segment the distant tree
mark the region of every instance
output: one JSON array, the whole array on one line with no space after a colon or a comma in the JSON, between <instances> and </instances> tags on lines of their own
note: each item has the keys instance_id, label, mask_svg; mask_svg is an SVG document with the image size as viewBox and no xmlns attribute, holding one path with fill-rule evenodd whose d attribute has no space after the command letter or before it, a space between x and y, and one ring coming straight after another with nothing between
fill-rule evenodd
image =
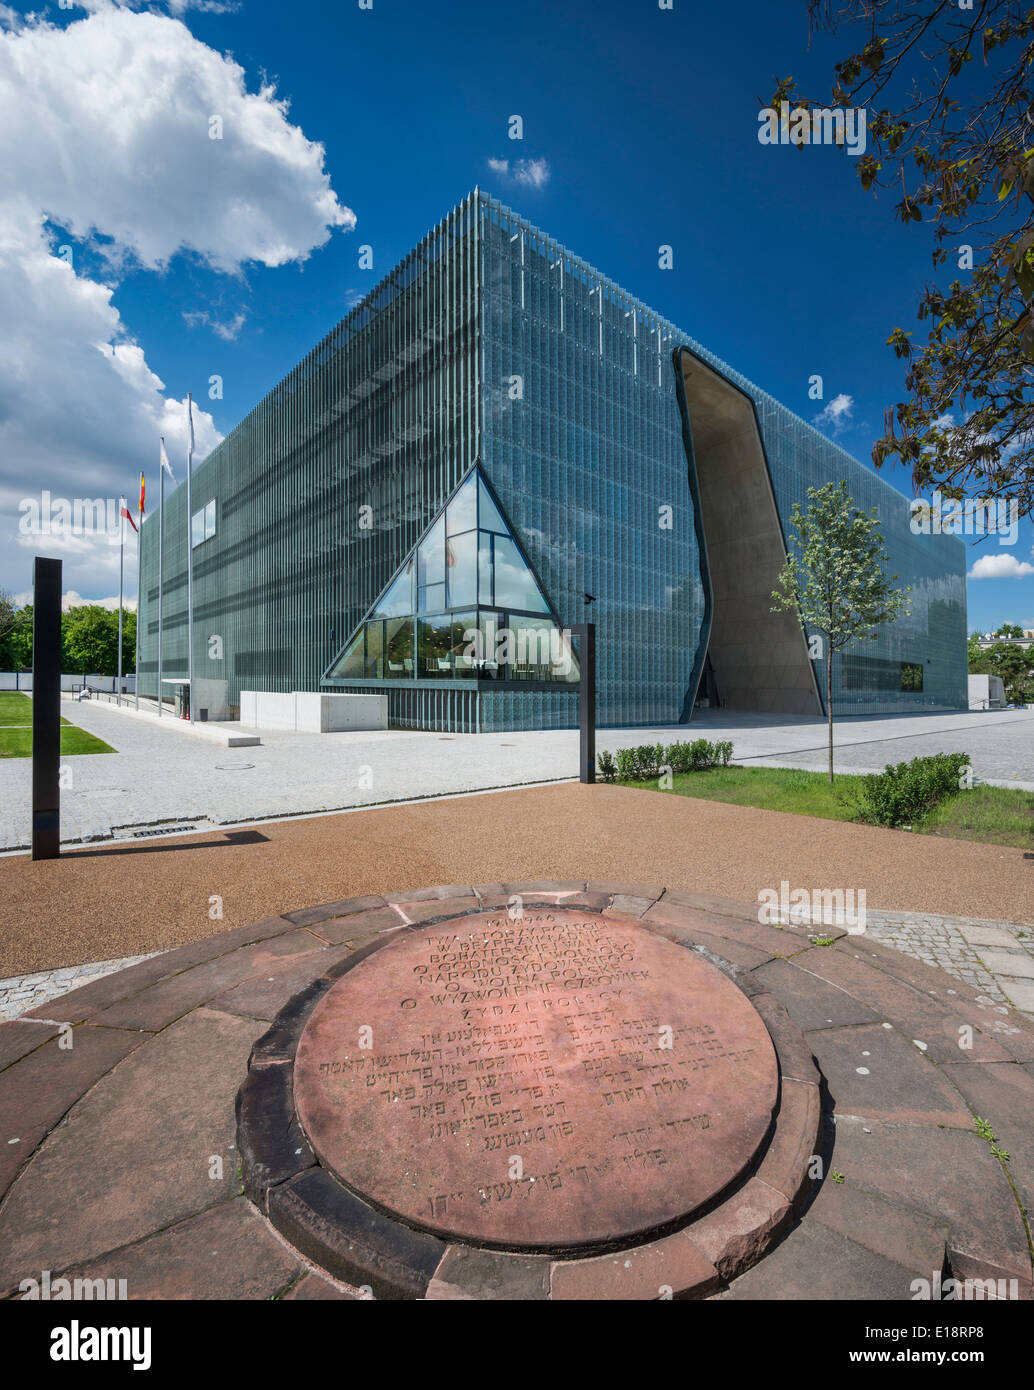
<instances>
[{"instance_id":1,"label":"distant tree","mask_svg":"<svg viewBox=\"0 0 1034 1390\"><path fill-rule=\"evenodd\" d=\"M4 589L0 589L0 642L2 642L15 624L18 610L9 592Z\"/></svg>"},{"instance_id":2,"label":"distant tree","mask_svg":"<svg viewBox=\"0 0 1034 1390\"><path fill-rule=\"evenodd\" d=\"M1030 114L1034 98L1034 9L1024 0L808 0L811 27L847 33L848 54L834 66L833 106L866 109L868 150L853 162L863 189L894 190L896 218L907 224L920 222L933 231L933 268L963 271L962 277L927 285L919 298L918 318L930 325L925 347L912 343L912 334L896 326L887 341L907 364L905 383L911 399L901 403L885 412L885 431L871 451L876 468L895 455L911 468L915 487L937 487L947 497L961 498L974 491L985 497L1016 498L1021 516L1034 508L1034 384L1030 365L1034 346L1034 137ZM772 100L813 111L830 105L799 92L792 77L781 80ZM802 145L811 120L798 126Z\"/></svg>"},{"instance_id":3,"label":"distant tree","mask_svg":"<svg viewBox=\"0 0 1034 1390\"><path fill-rule=\"evenodd\" d=\"M910 611L907 592L893 587L898 575L886 576L887 555L874 508L867 514L856 507L844 481L807 489L807 511L794 502L791 517L793 531L788 559L777 580L772 611L794 610L802 627L822 636L826 666L826 700L828 727L828 773L830 784L834 779L833 760L832 655L855 640L876 639L879 627Z\"/></svg>"},{"instance_id":4,"label":"distant tree","mask_svg":"<svg viewBox=\"0 0 1034 1390\"><path fill-rule=\"evenodd\" d=\"M115 675L117 670L118 646L118 612L106 609L98 605L81 605L66 611L62 620L63 668L70 673ZM127 609L124 614L123 647L123 672L132 672L135 662L135 614Z\"/></svg>"},{"instance_id":5,"label":"distant tree","mask_svg":"<svg viewBox=\"0 0 1034 1390\"><path fill-rule=\"evenodd\" d=\"M1025 649L1013 641L996 641L993 645L980 652L976 660L970 663L971 674L990 674L1002 678L1008 702L1025 704L1034 702L1034 648Z\"/></svg>"},{"instance_id":6,"label":"distant tree","mask_svg":"<svg viewBox=\"0 0 1034 1390\"><path fill-rule=\"evenodd\" d=\"M1006 623L999 627L994 634L998 637L1022 639L1023 635L1023 631L1021 627L1015 624L1010 624Z\"/></svg>"},{"instance_id":7,"label":"distant tree","mask_svg":"<svg viewBox=\"0 0 1034 1390\"><path fill-rule=\"evenodd\" d=\"M975 674L979 673L975 664L982 659L983 653L979 644L982 639L982 633L974 631L969 634L967 646L967 657L969 672Z\"/></svg>"},{"instance_id":8,"label":"distant tree","mask_svg":"<svg viewBox=\"0 0 1034 1390\"><path fill-rule=\"evenodd\" d=\"M18 671L30 669L32 662L32 630L33 612L31 604L20 608L13 608L7 630L0 637L0 669L11 671Z\"/></svg>"}]
</instances>

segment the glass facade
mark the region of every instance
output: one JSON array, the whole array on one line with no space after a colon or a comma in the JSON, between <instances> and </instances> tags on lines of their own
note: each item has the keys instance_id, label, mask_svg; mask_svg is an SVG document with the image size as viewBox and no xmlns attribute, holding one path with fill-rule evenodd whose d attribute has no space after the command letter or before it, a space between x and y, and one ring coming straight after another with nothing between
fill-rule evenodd
<instances>
[{"instance_id":1,"label":"glass facade","mask_svg":"<svg viewBox=\"0 0 1034 1390\"><path fill-rule=\"evenodd\" d=\"M573 680L557 677L556 631L591 619L597 628L599 722L604 725L671 724L688 717L703 657L709 598L677 391L675 354L685 346L752 398L783 529L809 486L844 477L858 506L878 506L893 571L912 588L912 613L834 662L834 705L840 714L966 708L964 544L954 536L913 536L905 497L634 298L511 211L477 191L452 212L194 471L193 496L213 505L212 532L194 551L194 662L197 675L226 679L231 706L242 689L388 689L390 720L403 726L466 730L575 726L578 698ZM186 674L186 514L182 485L165 501L164 676ZM155 689L157 627L157 516L142 527L141 690Z\"/></svg>"},{"instance_id":2,"label":"glass facade","mask_svg":"<svg viewBox=\"0 0 1034 1390\"><path fill-rule=\"evenodd\" d=\"M323 678L324 686L352 686L357 680L434 681L462 679L495 684L515 681L569 684L578 682L578 665L526 560L478 468L473 469L426 532Z\"/></svg>"}]
</instances>

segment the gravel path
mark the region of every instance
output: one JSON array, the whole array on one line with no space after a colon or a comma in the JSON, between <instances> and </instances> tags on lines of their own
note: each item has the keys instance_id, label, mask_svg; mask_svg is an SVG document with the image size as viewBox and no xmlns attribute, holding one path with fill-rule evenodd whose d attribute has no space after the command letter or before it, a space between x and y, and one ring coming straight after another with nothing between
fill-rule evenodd
<instances>
[{"instance_id":1,"label":"gravel path","mask_svg":"<svg viewBox=\"0 0 1034 1390\"><path fill-rule=\"evenodd\" d=\"M0 978L92 961L108 960L158 951L316 902L429 884L593 877L649 882L756 903L760 890L793 887L866 890L867 908L1028 926L1034 919L1034 859L1018 849L943 839L612 786L566 783L261 825L254 828L74 850L58 860L34 862L21 855L0 860Z\"/></svg>"}]
</instances>

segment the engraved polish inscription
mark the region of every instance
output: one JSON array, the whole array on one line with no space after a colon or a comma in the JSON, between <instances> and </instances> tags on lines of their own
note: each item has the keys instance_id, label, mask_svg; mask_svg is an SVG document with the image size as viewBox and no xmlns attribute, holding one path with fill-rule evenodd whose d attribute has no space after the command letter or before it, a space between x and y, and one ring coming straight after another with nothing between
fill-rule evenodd
<instances>
[{"instance_id":1,"label":"engraved polish inscription","mask_svg":"<svg viewBox=\"0 0 1034 1390\"><path fill-rule=\"evenodd\" d=\"M766 1029L744 995L710 963L622 918L559 909L527 911L518 921L496 912L461 918L399 938L361 963L334 987L313 1013L299 1046L295 1074L297 1110L321 1160L358 1192L409 1220L440 1232L520 1248L562 1248L631 1235L686 1215L740 1175L766 1132L777 1094L777 1065Z\"/></svg>"}]
</instances>

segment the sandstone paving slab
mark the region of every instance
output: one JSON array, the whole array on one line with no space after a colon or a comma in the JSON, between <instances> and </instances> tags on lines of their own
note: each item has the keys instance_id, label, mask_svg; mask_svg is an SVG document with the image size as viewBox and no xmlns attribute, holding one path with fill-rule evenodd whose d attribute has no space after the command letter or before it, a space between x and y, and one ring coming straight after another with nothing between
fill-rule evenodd
<instances>
[{"instance_id":1,"label":"sandstone paving slab","mask_svg":"<svg viewBox=\"0 0 1034 1390\"><path fill-rule=\"evenodd\" d=\"M685 1233L681 1232L646 1245L600 1257L554 1263L551 1272L550 1295L552 1299L564 1301L659 1300L665 1298L704 1298L719 1287L720 1276L708 1258Z\"/></svg>"},{"instance_id":2,"label":"sandstone paving slab","mask_svg":"<svg viewBox=\"0 0 1034 1390\"><path fill-rule=\"evenodd\" d=\"M307 929L315 936L331 944L341 944L382 931L393 930L404 924L404 918L392 907L381 907L358 912L347 916L337 917L311 924Z\"/></svg>"},{"instance_id":3,"label":"sandstone paving slab","mask_svg":"<svg viewBox=\"0 0 1034 1390\"><path fill-rule=\"evenodd\" d=\"M865 1115L876 1119L903 1124L952 1126L965 1129L973 1127L970 1112L945 1075L897 1032L877 1023L809 1033L808 1040L827 1082L837 1114Z\"/></svg>"},{"instance_id":4,"label":"sandstone paving slab","mask_svg":"<svg viewBox=\"0 0 1034 1390\"><path fill-rule=\"evenodd\" d=\"M313 1272L308 1272L283 1295L283 1301L361 1301L362 1295L357 1291L351 1291Z\"/></svg>"},{"instance_id":5,"label":"sandstone paving slab","mask_svg":"<svg viewBox=\"0 0 1034 1390\"><path fill-rule=\"evenodd\" d=\"M69 1270L66 1277L125 1279L128 1300L188 1300L271 1299L287 1289L305 1269L300 1259L273 1236L259 1214L242 1196L221 1203L138 1242Z\"/></svg>"},{"instance_id":6,"label":"sandstone paving slab","mask_svg":"<svg viewBox=\"0 0 1034 1390\"><path fill-rule=\"evenodd\" d=\"M924 1126L900 1125L838 1114L833 1162L848 1183L875 1191L890 1200L948 1222L949 1256L957 1252L981 1260L1000 1271L1030 1280L1031 1266L1027 1233L1013 1189L986 1142L973 1132Z\"/></svg>"},{"instance_id":7,"label":"sandstone paving slab","mask_svg":"<svg viewBox=\"0 0 1034 1390\"><path fill-rule=\"evenodd\" d=\"M963 1096L975 1115L989 1120L997 1137L999 1146L1009 1154L1008 1169L1030 1218L1034 1221L1034 1078L1015 1062L986 1064L962 1063L945 1068L945 1073Z\"/></svg>"},{"instance_id":8,"label":"sandstone paving slab","mask_svg":"<svg viewBox=\"0 0 1034 1390\"><path fill-rule=\"evenodd\" d=\"M79 1025L62 1039L51 1038L44 1046L28 1054L0 1074L0 1194L4 1193L22 1166L70 1107L98 1080L145 1040L142 1036L118 1030ZM70 1047L61 1047L62 1040L72 1043Z\"/></svg>"},{"instance_id":9,"label":"sandstone paving slab","mask_svg":"<svg viewBox=\"0 0 1034 1390\"><path fill-rule=\"evenodd\" d=\"M811 1029L877 1022L879 1016L867 1005L859 1001L845 989L818 978L804 969L799 961L773 960L754 969L755 978L780 1000L795 1023L806 1033Z\"/></svg>"},{"instance_id":10,"label":"sandstone paving slab","mask_svg":"<svg viewBox=\"0 0 1034 1390\"><path fill-rule=\"evenodd\" d=\"M296 964L299 957L321 955L325 948L324 944L303 929L252 945L193 967L114 1004L91 1017L92 1021L110 1026L158 1031L186 1013L253 975L269 976Z\"/></svg>"},{"instance_id":11,"label":"sandstone paving slab","mask_svg":"<svg viewBox=\"0 0 1034 1390\"><path fill-rule=\"evenodd\" d=\"M683 927L676 928L665 923L660 923L653 919L645 919L645 923L659 935L687 947L703 947L713 955L750 970L773 959L772 954L748 943L733 939L717 937L703 930Z\"/></svg>"},{"instance_id":12,"label":"sandstone paving slab","mask_svg":"<svg viewBox=\"0 0 1034 1390\"><path fill-rule=\"evenodd\" d=\"M796 962L802 969L846 991L869 1006L884 1020L891 1022L907 1037L923 1042L930 1055L940 1061L956 1061L964 1041L972 1050L971 1055L988 1060L1005 1060L1010 1055L1001 1042L983 1031L982 1024L994 1022L994 1013L980 1013L980 1024L974 1024L971 1010L954 999L936 998L880 970L871 962L837 947L817 948ZM972 1028L964 1034L959 1029L968 1022Z\"/></svg>"},{"instance_id":13,"label":"sandstone paving slab","mask_svg":"<svg viewBox=\"0 0 1034 1390\"><path fill-rule=\"evenodd\" d=\"M41 1046L58 1031L56 1026L39 1021L25 1022L18 1020L0 1023L0 1071L30 1052Z\"/></svg>"},{"instance_id":14,"label":"sandstone paving slab","mask_svg":"<svg viewBox=\"0 0 1034 1390\"><path fill-rule=\"evenodd\" d=\"M543 1255L529 1255L454 1245L448 1248L427 1290L426 1300L475 1300L490 1297L494 1300L511 1301L541 1301L548 1298L550 1281L550 1259Z\"/></svg>"},{"instance_id":15,"label":"sandstone paving slab","mask_svg":"<svg viewBox=\"0 0 1034 1390\"><path fill-rule=\"evenodd\" d=\"M398 905L400 911L403 915L400 920L416 923L430 922L435 919L455 916L461 913L470 913L482 911L483 901L471 893L467 896L443 899L439 898L424 900L407 901Z\"/></svg>"},{"instance_id":16,"label":"sandstone paving slab","mask_svg":"<svg viewBox=\"0 0 1034 1390\"><path fill-rule=\"evenodd\" d=\"M930 1280L944 1267L948 1221L912 1210L873 1192L857 1188L847 1183L824 1182L808 1210L808 1220L818 1222L892 1262Z\"/></svg>"},{"instance_id":17,"label":"sandstone paving slab","mask_svg":"<svg viewBox=\"0 0 1034 1390\"><path fill-rule=\"evenodd\" d=\"M909 1299L913 1271L816 1221L807 1222L797 1227L759 1263L738 1278L717 1296L721 1300L868 1300L893 1301Z\"/></svg>"},{"instance_id":18,"label":"sandstone paving slab","mask_svg":"<svg viewBox=\"0 0 1034 1390\"><path fill-rule=\"evenodd\" d=\"M235 952L242 946L267 940L296 930L292 923L278 916L209 936L197 942L152 956L137 965L104 977L61 996L60 1001L51 1001L28 1011L27 1017L52 1018L59 1013L58 1021L78 1022L91 1017L116 1002L139 992L152 985L198 965Z\"/></svg>"},{"instance_id":19,"label":"sandstone paving slab","mask_svg":"<svg viewBox=\"0 0 1034 1390\"><path fill-rule=\"evenodd\" d=\"M297 962L271 975L253 973L244 981L213 997L210 1002L211 1008L271 1021L289 1001L296 994L338 962L349 958L352 952L350 947L328 947L312 952L306 951Z\"/></svg>"},{"instance_id":20,"label":"sandstone paving slab","mask_svg":"<svg viewBox=\"0 0 1034 1390\"><path fill-rule=\"evenodd\" d=\"M318 904L310 907L294 910L284 914L285 918L296 926L309 926L368 909L383 908L387 905L386 900L382 895L371 894L354 898Z\"/></svg>"},{"instance_id":21,"label":"sandstone paving slab","mask_svg":"<svg viewBox=\"0 0 1034 1390\"><path fill-rule=\"evenodd\" d=\"M139 1239L240 1193L235 1154L234 1099L255 1032L254 1021L199 1009L138 1048L81 1099L51 1134L12 1188L0 1213L0 1290L7 1290L40 1269L58 1271ZM222 1176L213 1176L212 1158L221 1159Z\"/></svg>"},{"instance_id":22,"label":"sandstone paving slab","mask_svg":"<svg viewBox=\"0 0 1034 1390\"><path fill-rule=\"evenodd\" d=\"M779 956L788 957L810 948L811 942L807 934L791 928L779 928L738 917L709 913L670 901L666 895L643 915L642 922L670 926L684 931L690 936L696 931L703 931L721 939L738 942L762 951L772 957Z\"/></svg>"}]
</instances>

